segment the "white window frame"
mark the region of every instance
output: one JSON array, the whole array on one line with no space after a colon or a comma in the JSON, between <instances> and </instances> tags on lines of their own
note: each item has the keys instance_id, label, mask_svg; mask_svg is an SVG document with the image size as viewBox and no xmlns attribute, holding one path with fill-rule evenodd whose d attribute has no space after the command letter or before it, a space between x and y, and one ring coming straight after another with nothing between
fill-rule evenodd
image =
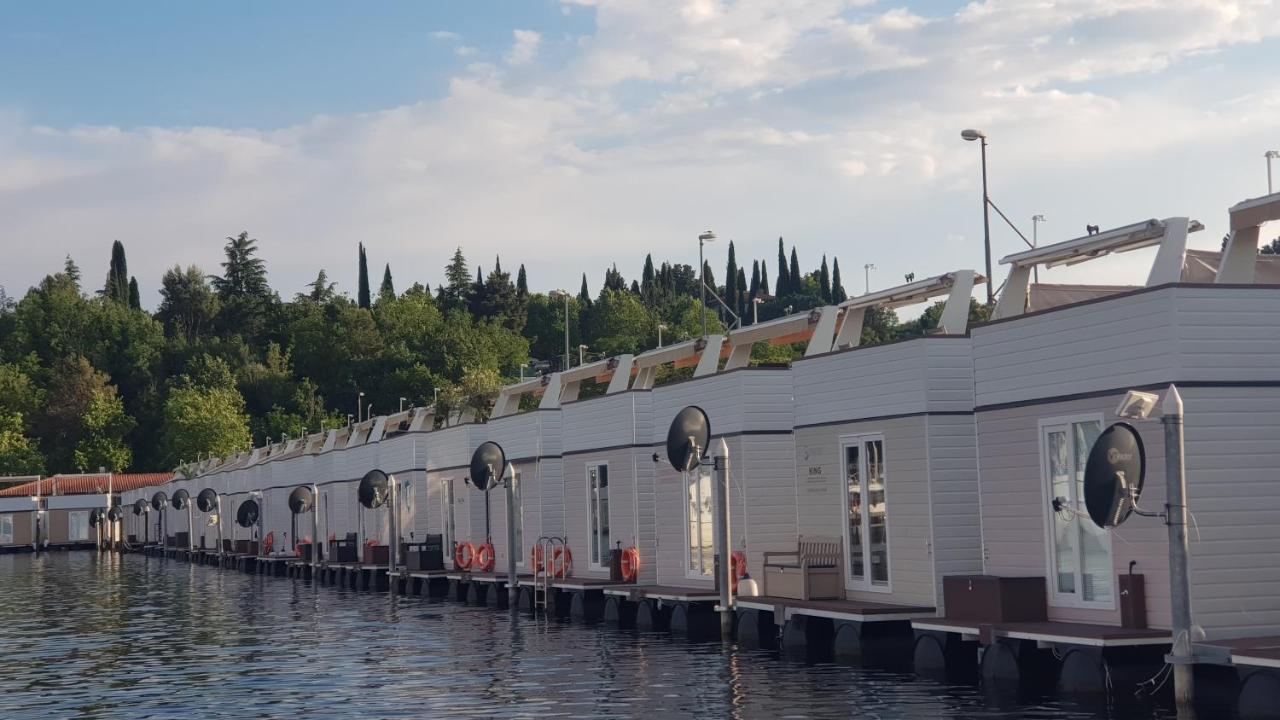
<instances>
[{"instance_id":1,"label":"white window frame","mask_svg":"<svg viewBox=\"0 0 1280 720\"><path fill-rule=\"evenodd\" d=\"M862 505L862 526L864 531L863 550L864 578L858 581L852 576L849 557L850 545L848 518L849 497L848 492L847 449L855 446L859 448L859 462L865 466L866 459L863 444L879 440L882 453L882 463L884 467L885 503L887 524L889 499L887 489L890 472L888 466L889 448L884 432L868 432L839 436L839 479L841 500L840 509L842 574L846 589L860 592L893 593L892 573L895 566L892 555L892 543L886 528L885 553L889 568L887 581L883 584L876 584L871 580L870 506L866 500L870 492L867 473L860 471L860 479L864 501Z\"/></svg>"},{"instance_id":2,"label":"white window frame","mask_svg":"<svg viewBox=\"0 0 1280 720\"><path fill-rule=\"evenodd\" d=\"M441 477L441 505L442 533L442 552L443 558L446 563L452 562L454 555L454 544L456 540L450 530L451 520L454 516L453 509L453 479L449 477Z\"/></svg>"},{"instance_id":3,"label":"white window frame","mask_svg":"<svg viewBox=\"0 0 1280 720\"><path fill-rule=\"evenodd\" d=\"M1087 601L1083 599L1083 566L1080 546L1076 548L1076 571L1081 592L1073 593L1059 593L1057 583L1057 572L1054 560L1055 543L1054 530L1054 517L1050 487L1049 457L1047 432L1051 429L1066 428L1070 439L1075 437L1070 431L1075 423L1096 422L1100 431L1107 429L1101 412L1089 413L1043 418L1038 421L1037 446L1040 469L1040 485L1042 501L1042 520L1044 532L1044 563L1049 605L1055 607L1097 610L1116 610L1116 577L1114 548L1110 532L1104 535L1106 551L1111 561L1111 573L1110 593L1106 600ZM1081 514L1074 517L1075 522L1091 522L1086 515Z\"/></svg>"},{"instance_id":4,"label":"white window frame","mask_svg":"<svg viewBox=\"0 0 1280 720\"><path fill-rule=\"evenodd\" d=\"M68 542L84 542L91 539L91 529L89 525L89 511L85 510L74 510L67 513L67 526ZM72 518L76 518L78 522L83 524L84 536L74 535Z\"/></svg>"},{"instance_id":5,"label":"white window frame","mask_svg":"<svg viewBox=\"0 0 1280 720\"><path fill-rule=\"evenodd\" d=\"M588 534L586 547L588 558L588 570L606 572L610 569L607 561L609 549L611 550L613 524L611 515L613 502L609 503L607 510L607 517L610 534L604 549L605 563L598 563L591 550L592 544L596 539L596 530L593 518L597 511L593 494L591 476L592 470L604 467L609 477L609 486L612 490L612 474L609 461L605 460L587 461L584 470L584 474L586 497L586 517Z\"/></svg>"},{"instance_id":6,"label":"white window frame","mask_svg":"<svg viewBox=\"0 0 1280 720\"><path fill-rule=\"evenodd\" d=\"M522 485L523 473L518 465L512 464L512 497L515 502L515 510L516 546L514 550L517 569L526 567L523 545L525 540L524 531L524 502ZM512 512L510 507L507 512Z\"/></svg>"},{"instance_id":7,"label":"white window frame","mask_svg":"<svg viewBox=\"0 0 1280 720\"><path fill-rule=\"evenodd\" d=\"M9 545L14 544L14 523L12 514L0 514L0 545ZM4 530L7 525L7 532Z\"/></svg>"},{"instance_id":8,"label":"white window frame","mask_svg":"<svg viewBox=\"0 0 1280 720\"><path fill-rule=\"evenodd\" d=\"M714 580L714 559L711 566L706 573L701 573L692 567L690 552L692 548L692 539L690 535L691 518L689 516L689 489L691 485L690 478L696 473L700 482L704 472L709 480L708 489L714 499L715 490L713 473L709 464L699 466L692 471L681 473L683 486L682 501L684 508L682 515L684 519L683 528L683 533L685 540L682 552L684 558L682 562L684 569L684 578L692 580ZM707 521L712 525L712 557L714 558L714 537L715 513L714 506Z\"/></svg>"}]
</instances>

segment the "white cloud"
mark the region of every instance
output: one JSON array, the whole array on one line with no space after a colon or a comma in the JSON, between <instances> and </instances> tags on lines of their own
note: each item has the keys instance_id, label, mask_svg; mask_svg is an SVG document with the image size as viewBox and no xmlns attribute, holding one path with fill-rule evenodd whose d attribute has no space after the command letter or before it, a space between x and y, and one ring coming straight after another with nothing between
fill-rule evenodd
<instances>
[{"instance_id":1,"label":"white cloud","mask_svg":"<svg viewBox=\"0 0 1280 720\"><path fill-rule=\"evenodd\" d=\"M499 252L508 264L526 263L534 287L574 285L585 269L595 289L600 269L614 261L630 277L649 251L656 257L689 262L692 234L708 226L738 242L738 256L772 259L779 234L797 242L806 266L822 253L841 256L846 270L873 261L886 279L977 265L981 260L976 147L957 138L961 127L977 126L989 132L993 199L1018 222L1045 212L1042 239L1070 238L1090 222L1109 226L1156 215L1193 214L1210 226L1192 244L1215 246L1227 205L1262 188L1260 153L1274 137L1277 61L1229 62L1239 43L1278 42L1280 10L1263 3L1157 2L974 3L947 17L841 2L598 0L592 4L598 28L561 67L539 57L542 35L517 29L505 63L473 63L451 80L445 98L353 116L322 117L283 129L40 127L0 115L0 207L7 247L21 247L0 266L0 282L14 295L73 254L91 279L106 265L111 239L123 239L145 293L153 293L163 268L194 261L213 272L224 236L246 229L259 238L275 284L288 296L324 267L348 288L354 284L354 244L364 240L375 263L390 261L398 282L436 281L455 245L487 267ZM996 254L1017 250L1018 238L996 226Z\"/></svg>"},{"instance_id":2,"label":"white cloud","mask_svg":"<svg viewBox=\"0 0 1280 720\"><path fill-rule=\"evenodd\" d=\"M461 38L456 32L444 30L439 30L431 33L432 39L447 41L455 41Z\"/></svg>"},{"instance_id":3,"label":"white cloud","mask_svg":"<svg viewBox=\"0 0 1280 720\"><path fill-rule=\"evenodd\" d=\"M514 43L506 58L510 65L521 65L529 63L537 56L542 40L541 34L534 31L517 29L513 31Z\"/></svg>"}]
</instances>

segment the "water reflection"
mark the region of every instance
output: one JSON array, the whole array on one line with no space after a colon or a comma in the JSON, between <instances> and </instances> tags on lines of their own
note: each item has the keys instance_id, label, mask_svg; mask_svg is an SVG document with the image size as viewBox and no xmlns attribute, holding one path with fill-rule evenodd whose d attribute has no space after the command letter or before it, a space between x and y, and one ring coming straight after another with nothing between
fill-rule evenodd
<instances>
[{"instance_id":1,"label":"water reflection","mask_svg":"<svg viewBox=\"0 0 1280 720\"><path fill-rule=\"evenodd\" d=\"M521 617L489 609L312 586L301 581L250 576L165 560L80 553L0 555L0 634L6 657L0 683L6 717L397 717L836 718L1090 718L1099 716L1056 701L1011 707L986 702L974 687L937 685L903 673L786 661L771 652L742 650Z\"/></svg>"}]
</instances>

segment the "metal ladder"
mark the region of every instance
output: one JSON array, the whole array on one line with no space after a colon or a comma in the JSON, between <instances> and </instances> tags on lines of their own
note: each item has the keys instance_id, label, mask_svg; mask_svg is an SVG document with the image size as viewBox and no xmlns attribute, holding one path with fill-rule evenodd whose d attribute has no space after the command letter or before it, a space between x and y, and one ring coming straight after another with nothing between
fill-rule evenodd
<instances>
[{"instance_id":1,"label":"metal ladder","mask_svg":"<svg viewBox=\"0 0 1280 720\"><path fill-rule=\"evenodd\" d=\"M548 607L552 589L551 584L554 578L553 566L552 562L555 555L555 551L558 546L563 556L567 549L566 541L563 537L555 536L543 536L538 538L536 546L542 558L542 566L540 570L534 563L533 606L535 612L540 608L545 611Z\"/></svg>"}]
</instances>

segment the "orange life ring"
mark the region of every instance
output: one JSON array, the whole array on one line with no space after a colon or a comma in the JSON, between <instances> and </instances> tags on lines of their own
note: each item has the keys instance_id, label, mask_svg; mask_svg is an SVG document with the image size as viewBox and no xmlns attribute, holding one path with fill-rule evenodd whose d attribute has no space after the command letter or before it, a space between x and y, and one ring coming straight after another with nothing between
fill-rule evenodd
<instances>
[{"instance_id":1,"label":"orange life ring","mask_svg":"<svg viewBox=\"0 0 1280 720\"><path fill-rule=\"evenodd\" d=\"M539 545L535 545L531 550L531 565L535 573L544 571L544 553L542 547Z\"/></svg>"},{"instance_id":2,"label":"orange life ring","mask_svg":"<svg viewBox=\"0 0 1280 720\"><path fill-rule=\"evenodd\" d=\"M495 551L493 546L490 542L486 541L477 548L476 553L475 565L481 572L489 572L493 570L495 559Z\"/></svg>"},{"instance_id":3,"label":"orange life ring","mask_svg":"<svg viewBox=\"0 0 1280 720\"><path fill-rule=\"evenodd\" d=\"M747 574L747 560L744 552L740 551L734 551L731 555L731 568L732 590L736 595L739 580Z\"/></svg>"},{"instance_id":4,"label":"orange life ring","mask_svg":"<svg viewBox=\"0 0 1280 720\"><path fill-rule=\"evenodd\" d=\"M475 547L469 542L456 543L454 559L456 569L465 571L471 568L475 555Z\"/></svg>"},{"instance_id":5,"label":"orange life ring","mask_svg":"<svg viewBox=\"0 0 1280 720\"><path fill-rule=\"evenodd\" d=\"M265 537L263 542L264 555L270 555L274 545L274 532L269 532Z\"/></svg>"},{"instance_id":6,"label":"orange life ring","mask_svg":"<svg viewBox=\"0 0 1280 720\"><path fill-rule=\"evenodd\" d=\"M623 550L621 561L621 571L624 582L635 582L640 565L640 556L637 548L633 546Z\"/></svg>"},{"instance_id":7,"label":"orange life ring","mask_svg":"<svg viewBox=\"0 0 1280 720\"><path fill-rule=\"evenodd\" d=\"M553 576L561 579L570 577L572 573L573 560L571 551L568 546L561 547L557 546L554 551L550 564L550 571Z\"/></svg>"}]
</instances>

